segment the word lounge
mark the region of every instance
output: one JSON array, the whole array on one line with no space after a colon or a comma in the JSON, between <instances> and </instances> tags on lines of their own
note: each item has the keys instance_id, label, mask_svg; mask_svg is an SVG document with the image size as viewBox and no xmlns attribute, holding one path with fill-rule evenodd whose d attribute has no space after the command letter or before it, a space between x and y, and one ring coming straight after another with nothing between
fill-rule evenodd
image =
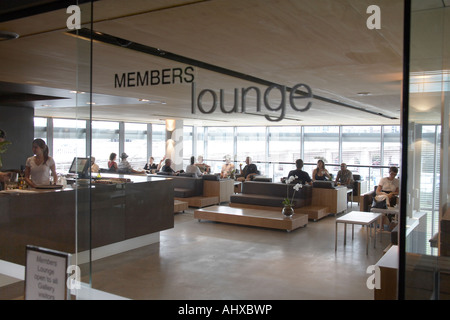
<instances>
[{"instance_id":1,"label":"word lounge","mask_svg":"<svg viewBox=\"0 0 450 320\"><path fill-rule=\"evenodd\" d=\"M232 108L226 109L224 101L224 89L219 89L219 96L213 89L203 89L197 95L195 82L192 82L192 98L191 102L192 108L192 114L195 114L197 109L204 114L211 114L216 111L218 104L222 113L246 113L246 107L247 95L252 94L256 97L256 111L261 113L261 103L268 111L280 112L279 116L264 115L267 120L276 122L284 119L286 112L287 98L289 101L290 107L294 110L300 112L305 112L311 108L312 103L310 100L303 108L297 107L296 100L301 99L313 98L312 92L309 86L305 84L298 84L289 89L284 86L275 84L271 85L265 90L263 95L258 87L253 86L241 89L241 98L239 98L239 89L234 88L234 103ZM278 90L282 98L278 106L272 106L269 100L270 94L272 90ZM207 106L204 106L204 98L207 102ZM241 105L239 109L239 100L241 101ZM299 90L303 88L306 92ZM289 94L286 93L289 90Z\"/></svg>"}]
</instances>

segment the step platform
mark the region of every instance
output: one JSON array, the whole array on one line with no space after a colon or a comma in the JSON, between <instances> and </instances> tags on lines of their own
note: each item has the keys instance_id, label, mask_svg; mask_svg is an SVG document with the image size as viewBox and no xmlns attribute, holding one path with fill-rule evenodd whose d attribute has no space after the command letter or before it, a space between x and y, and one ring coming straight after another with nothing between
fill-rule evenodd
<instances>
[{"instance_id":1,"label":"step platform","mask_svg":"<svg viewBox=\"0 0 450 320\"><path fill-rule=\"evenodd\" d=\"M305 227L308 223L308 215L306 214L295 213L292 217L288 218L284 217L281 212L281 209L275 211L246 208L242 208L223 206L216 206L218 205L205 208L194 210L194 217L200 221L205 220L234 224L259 227L285 230L289 232L301 227Z\"/></svg>"},{"instance_id":2,"label":"step platform","mask_svg":"<svg viewBox=\"0 0 450 320\"><path fill-rule=\"evenodd\" d=\"M315 206L309 205L311 206L307 206L299 208L295 208L295 211L299 213L307 214L310 220L317 221L321 219L330 215L329 209L328 207L320 206Z\"/></svg>"},{"instance_id":3,"label":"step platform","mask_svg":"<svg viewBox=\"0 0 450 320\"><path fill-rule=\"evenodd\" d=\"M189 207L195 207L200 208L216 204L219 204L219 197L215 196L208 197L200 196L193 196L195 197L181 198L174 198L174 200L182 201L183 202L187 202Z\"/></svg>"},{"instance_id":4,"label":"step platform","mask_svg":"<svg viewBox=\"0 0 450 320\"><path fill-rule=\"evenodd\" d=\"M174 213L179 212L184 212L184 210L188 209L189 206L188 202L178 200L174 200Z\"/></svg>"}]
</instances>

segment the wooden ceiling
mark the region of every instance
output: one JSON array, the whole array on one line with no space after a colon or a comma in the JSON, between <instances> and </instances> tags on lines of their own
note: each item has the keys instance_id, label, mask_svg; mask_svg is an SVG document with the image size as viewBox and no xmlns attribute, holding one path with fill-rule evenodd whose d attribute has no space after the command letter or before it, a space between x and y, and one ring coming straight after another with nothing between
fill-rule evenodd
<instances>
[{"instance_id":1,"label":"wooden ceiling","mask_svg":"<svg viewBox=\"0 0 450 320\"><path fill-rule=\"evenodd\" d=\"M367 29L366 22L370 15L365 11L374 2L369 0L192 0L102 0L94 2L93 27L99 41L94 41L92 54L92 79L90 76L90 43L80 37L70 36L65 22L69 16L64 8L0 23L0 30L18 33L20 38L0 42L0 99L9 96L8 105L34 106L36 116L83 118L90 116L91 98L93 119L120 120L135 122L159 122L167 118L184 119L185 124L223 126L242 125L341 125L400 124L403 35L403 0L377 0L381 10L381 29ZM273 83L291 88L300 83L310 86L314 98L296 99L299 109L311 101L311 108L306 112L294 111L287 98L283 121L268 121L265 115L270 115L271 119L281 118L281 110L270 112L263 102L259 113L256 109L256 95L248 95L246 113L222 113L218 105L216 112L202 114L197 106L192 114L192 83L180 80L179 72L195 81L197 96L204 89L203 106L206 111L212 108L212 90L220 97L219 90L224 89L225 110L231 110L234 102L234 87L241 97L241 88L259 87L263 96L269 86L263 83ZM279 89L274 89L267 93L269 107L276 108L283 102ZM159 84L137 85L137 77L146 73L150 76L160 73ZM83 23L90 21L89 5L81 5ZM115 79L124 76L129 80L129 87L118 87ZM103 42L106 36L121 39L112 44ZM155 49L160 50L160 57L150 53ZM180 57L181 61L166 59L173 56ZM92 97L88 94L92 80ZM82 28L91 27L87 22ZM70 91L87 92L76 94Z\"/></svg>"}]
</instances>

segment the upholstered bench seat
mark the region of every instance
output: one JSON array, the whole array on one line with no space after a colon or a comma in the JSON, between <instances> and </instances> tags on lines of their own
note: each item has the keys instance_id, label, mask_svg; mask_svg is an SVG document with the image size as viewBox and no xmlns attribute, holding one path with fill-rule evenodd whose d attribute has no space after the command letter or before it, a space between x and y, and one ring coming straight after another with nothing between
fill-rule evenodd
<instances>
[{"instance_id":1,"label":"upholstered bench seat","mask_svg":"<svg viewBox=\"0 0 450 320\"><path fill-rule=\"evenodd\" d=\"M286 186L288 185L281 183L248 181L247 181L242 184L242 193L231 195L230 200L230 206L246 205L259 206L276 207L280 208L283 207L283 201L287 195L287 190L289 187L289 198L293 200L294 208L298 208L311 204L311 199L312 189L309 185L304 187L295 192L293 199L292 196L294 192L293 185Z\"/></svg>"},{"instance_id":2,"label":"upholstered bench seat","mask_svg":"<svg viewBox=\"0 0 450 320\"><path fill-rule=\"evenodd\" d=\"M183 198L192 197L197 195L194 189L188 188L174 188L174 197Z\"/></svg>"}]
</instances>

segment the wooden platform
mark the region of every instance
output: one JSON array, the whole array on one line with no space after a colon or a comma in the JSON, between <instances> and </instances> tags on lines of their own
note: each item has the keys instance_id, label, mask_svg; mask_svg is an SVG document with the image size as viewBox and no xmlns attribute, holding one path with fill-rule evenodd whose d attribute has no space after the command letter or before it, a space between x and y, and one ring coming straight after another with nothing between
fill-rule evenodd
<instances>
[{"instance_id":1,"label":"wooden platform","mask_svg":"<svg viewBox=\"0 0 450 320\"><path fill-rule=\"evenodd\" d=\"M173 198L176 200L180 201L187 202L189 207L195 207L200 208L213 205L215 204L219 204L219 197L217 196L210 197L198 196L194 196L196 197L180 198Z\"/></svg>"},{"instance_id":2,"label":"wooden platform","mask_svg":"<svg viewBox=\"0 0 450 320\"><path fill-rule=\"evenodd\" d=\"M304 206L306 207L297 208L294 210L298 213L307 214L310 220L316 221L330 215L330 212L328 207L320 206Z\"/></svg>"},{"instance_id":3,"label":"wooden platform","mask_svg":"<svg viewBox=\"0 0 450 320\"><path fill-rule=\"evenodd\" d=\"M294 208L294 213L304 214L308 215L308 219L311 220L316 221L330 215L329 207L323 206L314 206L310 205L312 206L307 206L299 208ZM280 210L280 213L282 208L272 207L268 206L264 206L249 204L233 203L229 203L229 206L234 208L249 209L266 210L271 211L275 211Z\"/></svg>"},{"instance_id":4,"label":"wooden platform","mask_svg":"<svg viewBox=\"0 0 450 320\"><path fill-rule=\"evenodd\" d=\"M188 202L176 200L174 200L174 212L184 212L184 210L188 209L189 205L188 206Z\"/></svg>"},{"instance_id":5,"label":"wooden platform","mask_svg":"<svg viewBox=\"0 0 450 320\"><path fill-rule=\"evenodd\" d=\"M286 218L281 214L281 209L278 211L262 210L247 208L239 208L224 206L212 206L207 208L195 210L194 213L194 217L200 220L207 220L235 224L285 230L289 232L295 229L306 226L308 222L308 215L296 213L290 218Z\"/></svg>"}]
</instances>

